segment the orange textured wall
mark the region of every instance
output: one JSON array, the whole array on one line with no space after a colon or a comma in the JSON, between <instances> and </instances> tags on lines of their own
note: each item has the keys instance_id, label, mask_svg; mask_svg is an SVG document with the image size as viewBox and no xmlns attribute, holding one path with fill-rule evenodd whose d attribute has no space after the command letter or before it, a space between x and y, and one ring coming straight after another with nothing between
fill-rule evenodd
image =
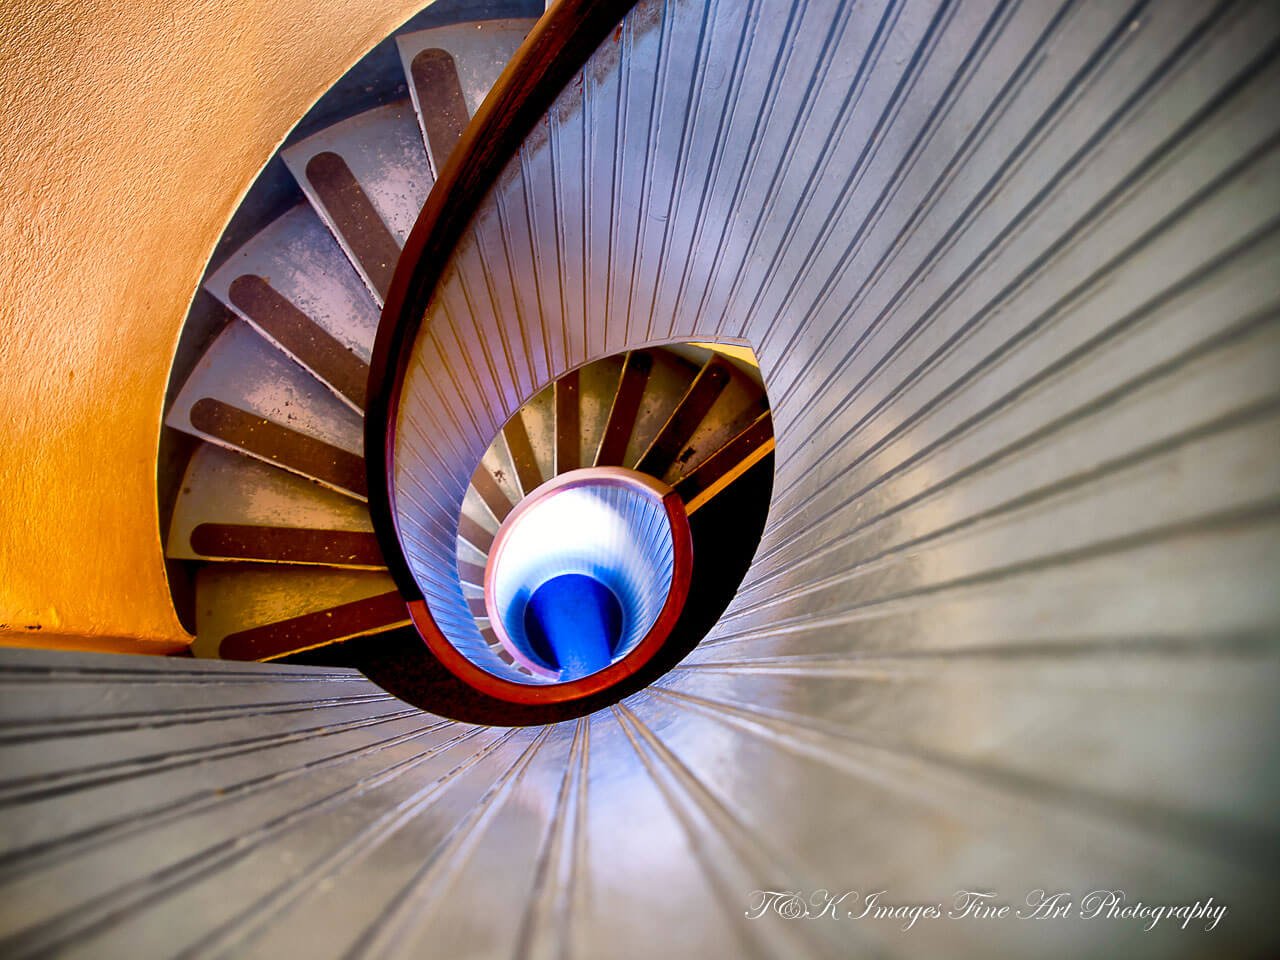
<instances>
[{"instance_id":1,"label":"orange textured wall","mask_svg":"<svg viewBox=\"0 0 1280 960\"><path fill-rule=\"evenodd\" d=\"M0 9L0 291L0 642L164 652L189 642L173 612L165 579L156 513L155 461L168 368L187 306L208 255L244 191L295 121L361 55L425 4L420 0L216 0L179 4L149 0L60 2L11 0Z\"/></svg>"}]
</instances>

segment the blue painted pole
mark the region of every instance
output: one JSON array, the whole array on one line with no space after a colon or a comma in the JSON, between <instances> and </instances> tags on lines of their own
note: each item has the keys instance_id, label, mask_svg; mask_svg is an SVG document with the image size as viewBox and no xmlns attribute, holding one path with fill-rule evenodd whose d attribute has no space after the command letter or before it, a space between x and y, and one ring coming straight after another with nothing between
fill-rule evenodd
<instances>
[{"instance_id":1,"label":"blue painted pole","mask_svg":"<svg viewBox=\"0 0 1280 960\"><path fill-rule=\"evenodd\" d=\"M619 601L604 584L592 577L579 574L564 574L547 581L534 592L525 611L525 627L532 645L552 652L562 673L561 680L568 681L589 675L609 665L621 635L622 613Z\"/></svg>"}]
</instances>

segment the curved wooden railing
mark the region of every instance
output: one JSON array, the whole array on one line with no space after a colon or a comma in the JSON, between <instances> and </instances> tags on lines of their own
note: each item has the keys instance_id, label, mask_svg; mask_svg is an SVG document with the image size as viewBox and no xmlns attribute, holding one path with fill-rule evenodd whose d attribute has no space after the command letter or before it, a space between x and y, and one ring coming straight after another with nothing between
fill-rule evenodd
<instances>
[{"instance_id":1,"label":"curved wooden railing","mask_svg":"<svg viewBox=\"0 0 1280 960\"><path fill-rule=\"evenodd\" d=\"M369 511L386 566L407 603L424 599L405 557L396 532L390 483L399 397L409 356L429 302L454 249L486 194L522 143L595 50L613 33L637 0L558 0L535 26L470 123L439 176L403 249L386 297L372 355L367 392L365 435Z\"/></svg>"},{"instance_id":2,"label":"curved wooden railing","mask_svg":"<svg viewBox=\"0 0 1280 960\"><path fill-rule=\"evenodd\" d=\"M559 0L537 23L470 123L441 172L403 249L385 299L370 364L365 424L365 453L370 517L385 562L410 612L413 627L386 635L365 650L361 667L374 680L397 695L455 717L493 723L525 723L564 718L601 705L610 694L595 677L572 684L526 686L502 680L472 666L441 632L406 558L397 533L392 487L397 412L411 351L431 299L454 250L482 202L512 157L594 52L614 33L637 0ZM644 657L618 666L626 677L607 676L608 686L636 686L645 682L640 667L654 660L649 649ZM682 584L687 587L691 557L683 551ZM670 634L676 617L667 615L656 633Z\"/></svg>"}]
</instances>

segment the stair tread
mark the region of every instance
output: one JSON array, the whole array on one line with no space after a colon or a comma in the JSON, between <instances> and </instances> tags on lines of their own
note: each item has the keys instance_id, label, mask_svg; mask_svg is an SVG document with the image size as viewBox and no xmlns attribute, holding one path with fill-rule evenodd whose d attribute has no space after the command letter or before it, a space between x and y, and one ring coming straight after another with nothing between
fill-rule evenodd
<instances>
[{"instance_id":1,"label":"stair tread","mask_svg":"<svg viewBox=\"0 0 1280 960\"><path fill-rule=\"evenodd\" d=\"M268 329L254 310L246 306L243 296L235 296L233 284L245 277L261 278L277 293L368 368L379 317L378 305L326 226L308 205L300 204L254 235L205 281L205 289L323 381L326 374L303 353Z\"/></svg>"},{"instance_id":2,"label":"stair tread","mask_svg":"<svg viewBox=\"0 0 1280 960\"><path fill-rule=\"evenodd\" d=\"M624 362L623 357L613 356L586 365L579 370L579 427L581 443L580 461L583 466L594 466L611 410L613 398L618 389Z\"/></svg>"},{"instance_id":3,"label":"stair tread","mask_svg":"<svg viewBox=\"0 0 1280 960\"><path fill-rule=\"evenodd\" d=\"M634 468L673 413L698 373L697 367L667 350L652 350L653 360L627 444L622 465Z\"/></svg>"},{"instance_id":4,"label":"stair tread","mask_svg":"<svg viewBox=\"0 0 1280 960\"><path fill-rule=\"evenodd\" d=\"M673 485L692 472L736 437L768 409L767 399L762 388L749 378L734 370L728 382L697 425L687 436L661 479Z\"/></svg>"},{"instance_id":5,"label":"stair tread","mask_svg":"<svg viewBox=\"0 0 1280 960\"><path fill-rule=\"evenodd\" d=\"M702 367L636 465L636 470L660 477L676 464L688 440L703 422L731 379L730 367L723 361L711 357Z\"/></svg>"},{"instance_id":6,"label":"stair tread","mask_svg":"<svg viewBox=\"0 0 1280 960\"><path fill-rule=\"evenodd\" d=\"M174 559L251 559L240 554L199 550L192 545L193 534L202 527L206 544L211 528L249 526L288 531L321 531L331 534L356 534L373 539L372 527L365 505L297 475L212 444L200 444L190 460L174 508L165 554ZM350 563L345 565L382 566L380 558L376 563Z\"/></svg>"},{"instance_id":7,"label":"stair tread","mask_svg":"<svg viewBox=\"0 0 1280 960\"><path fill-rule=\"evenodd\" d=\"M691 514L704 505L730 483L774 449L773 427L771 414L765 411L733 437L701 461L699 465L685 474L674 486L685 502L687 511Z\"/></svg>"},{"instance_id":8,"label":"stair tread","mask_svg":"<svg viewBox=\"0 0 1280 960\"><path fill-rule=\"evenodd\" d=\"M475 579L471 581L482 586L484 569L487 558L487 554L477 549L460 536L457 541L457 559L460 566L460 572L464 572L463 565L475 572Z\"/></svg>"},{"instance_id":9,"label":"stair tread","mask_svg":"<svg viewBox=\"0 0 1280 960\"><path fill-rule=\"evenodd\" d=\"M197 637L192 649L198 657L227 656L223 641L253 631L275 626L277 638L292 647L273 650L272 657L404 624L409 620L404 604L378 600L396 592L392 579L383 571L343 570L308 567L219 564L202 567L197 574ZM266 649L259 639L258 649Z\"/></svg>"},{"instance_id":10,"label":"stair tread","mask_svg":"<svg viewBox=\"0 0 1280 960\"><path fill-rule=\"evenodd\" d=\"M260 446L253 447L225 432L215 433L199 417L210 400L316 442L317 453L330 452L335 458L353 462L363 456L363 419L301 367L283 355L247 324L238 319L231 322L207 348L175 400L165 421L169 426L219 444L241 449L252 455L361 496L363 491L341 485L341 478L318 463L312 466L295 456L278 460ZM351 472L351 463L343 463L344 472Z\"/></svg>"},{"instance_id":11,"label":"stair tread","mask_svg":"<svg viewBox=\"0 0 1280 960\"><path fill-rule=\"evenodd\" d=\"M318 187L311 161L322 155L336 154L343 162L397 248L402 247L434 182L412 104L407 99L362 113L335 124L282 151L280 155L321 218L334 235L379 302L385 294L385 280L394 264L385 262L390 253L374 247L349 227L350 210L340 208L333 195ZM375 264L369 259L376 254L382 258Z\"/></svg>"},{"instance_id":12,"label":"stair tread","mask_svg":"<svg viewBox=\"0 0 1280 960\"><path fill-rule=\"evenodd\" d=\"M503 427L502 435L524 496L528 496L538 486L555 475L555 425L554 386L548 386L526 403Z\"/></svg>"},{"instance_id":13,"label":"stair tread","mask_svg":"<svg viewBox=\"0 0 1280 960\"><path fill-rule=\"evenodd\" d=\"M474 114L524 39L537 21L532 18L510 18L477 21L432 28L399 35L395 40L408 78L412 59L423 50L437 48L447 51L453 58L457 66L460 82L469 111Z\"/></svg>"},{"instance_id":14,"label":"stair tread","mask_svg":"<svg viewBox=\"0 0 1280 960\"><path fill-rule=\"evenodd\" d=\"M473 480L473 484L469 486L464 498L460 515L467 518L468 522L495 535L504 517L500 518L490 509ZM477 476L483 476L478 470Z\"/></svg>"},{"instance_id":15,"label":"stair tread","mask_svg":"<svg viewBox=\"0 0 1280 960\"><path fill-rule=\"evenodd\" d=\"M396 39L399 53L415 111L433 168L438 173L448 156L435 156L429 131L430 123L429 114L424 113L432 107L422 102L424 93L415 82L414 60L424 51L439 49L449 54L456 69L458 85L468 118L474 115L501 73L536 21L532 19L497 19L450 25L400 35Z\"/></svg>"}]
</instances>

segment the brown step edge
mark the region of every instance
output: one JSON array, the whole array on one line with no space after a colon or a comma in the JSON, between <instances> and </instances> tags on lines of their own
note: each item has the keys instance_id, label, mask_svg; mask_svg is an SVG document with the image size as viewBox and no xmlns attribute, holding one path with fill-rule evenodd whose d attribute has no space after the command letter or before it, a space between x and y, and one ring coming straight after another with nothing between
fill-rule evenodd
<instances>
[{"instance_id":1,"label":"brown step edge","mask_svg":"<svg viewBox=\"0 0 1280 960\"><path fill-rule=\"evenodd\" d=\"M343 158L335 153L327 151L315 154L308 162L305 169L307 180L315 191L334 226L380 297L385 299L400 252L398 244Z\"/></svg>"},{"instance_id":2,"label":"brown step edge","mask_svg":"<svg viewBox=\"0 0 1280 960\"><path fill-rule=\"evenodd\" d=\"M646 385L653 366L653 356L646 351L632 351L627 357L595 460L595 466L622 466L628 444L635 425Z\"/></svg>"},{"instance_id":3,"label":"brown step edge","mask_svg":"<svg viewBox=\"0 0 1280 960\"><path fill-rule=\"evenodd\" d=\"M471 584L483 588L485 572L485 567L480 565L459 561L458 566L460 578L463 582Z\"/></svg>"},{"instance_id":4,"label":"brown step edge","mask_svg":"<svg viewBox=\"0 0 1280 960\"><path fill-rule=\"evenodd\" d=\"M555 471L557 475L581 467L581 445L579 373L574 369L556 381L554 385L555 431Z\"/></svg>"},{"instance_id":5,"label":"brown step edge","mask_svg":"<svg viewBox=\"0 0 1280 960\"><path fill-rule=\"evenodd\" d=\"M635 467L637 471L661 478L669 469L730 381L732 374L728 362L715 356L705 364Z\"/></svg>"},{"instance_id":6,"label":"brown step edge","mask_svg":"<svg viewBox=\"0 0 1280 960\"><path fill-rule=\"evenodd\" d=\"M506 649L502 647L494 631L489 627L485 627L480 630L481 636L502 662L510 666L516 666L514 659Z\"/></svg>"},{"instance_id":7,"label":"brown step edge","mask_svg":"<svg viewBox=\"0 0 1280 960\"><path fill-rule=\"evenodd\" d=\"M275 464L295 471L365 499L368 492L364 458L213 398L202 398L192 405L189 416L193 427L209 436Z\"/></svg>"},{"instance_id":8,"label":"brown step edge","mask_svg":"<svg viewBox=\"0 0 1280 960\"><path fill-rule=\"evenodd\" d=\"M475 489L481 500L500 524L513 509L513 504L483 462L471 477L471 486Z\"/></svg>"},{"instance_id":9,"label":"brown step edge","mask_svg":"<svg viewBox=\"0 0 1280 960\"><path fill-rule=\"evenodd\" d=\"M674 487L681 478L697 469L711 455L727 442L752 425L761 415L770 411L767 395L761 392L752 402L742 408L733 419L726 424L724 433L716 446L706 445L699 448L686 446L672 464L671 469L675 471L674 478L670 481Z\"/></svg>"},{"instance_id":10,"label":"brown step edge","mask_svg":"<svg viewBox=\"0 0 1280 960\"><path fill-rule=\"evenodd\" d=\"M503 426L503 433L522 493L526 496L539 486L544 480L537 462L522 414L518 412Z\"/></svg>"},{"instance_id":11,"label":"brown step edge","mask_svg":"<svg viewBox=\"0 0 1280 960\"><path fill-rule=\"evenodd\" d=\"M465 514L460 516L458 535L469 543L479 551L487 555L493 544L494 534L488 531L473 519Z\"/></svg>"},{"instance_id":12,"label":"brown step edge","mask_svg":"<svg viewBox=\"0 0 1280 960\"><path fill-rule=\"evenodd\" d=\"M448 52L435 48L422 50L413 58L410 71L420 110L425 136L429 146L434 172L437 176L456 145L470 119L455 62Z\"/></svg>"},{"instance_id":13,"label":"brown step edge","mask_svg":"<svg viewBox=\"0 0 1280 960\"><path fill-rule=\"evenodd\" d=\"M695 470L677 482L674 488L684 501L687 514L691 514L704 505L774 450L775 444L771 415L767 412L762 414L750 425L709 457Z\"/></svg>"},{"instance_id":14,"label":"brown step edge","mask_svg":"<svg viewBox=\"0 0 1280 960\"><path fill-rule=\"evenodd\" d=\"M190 546L196 553L213 558L343 566L380 567L384 565L375 534L369 532L298 528L287 528L237 524L201 523L190 534Z\"/></svg>"},{"instance_id":15,"label":"brown step edge","mask_svg":"<svg viewBox=\"0 0 1280 960\"><path fill-rule=\"evenodd\" d=\"M251 322L332 388L363 412L365 406L369 367L359 357L273 288L260 276L245 274L233 281L228 291L232 302Z\"/></svg>"},{"instance_id":16,"label":"brown step edge","mask_svg":"<svg viewBox=\"0 0 1280 960\"><path fill-rule=\"evenodd\" d=\"M276 658L353 637L410 623L407 607L397 592L389 592L327 609L230 634L221 641L219 651L221 658L233 660L260 660Z\"/></svg>"}]
</instances>

